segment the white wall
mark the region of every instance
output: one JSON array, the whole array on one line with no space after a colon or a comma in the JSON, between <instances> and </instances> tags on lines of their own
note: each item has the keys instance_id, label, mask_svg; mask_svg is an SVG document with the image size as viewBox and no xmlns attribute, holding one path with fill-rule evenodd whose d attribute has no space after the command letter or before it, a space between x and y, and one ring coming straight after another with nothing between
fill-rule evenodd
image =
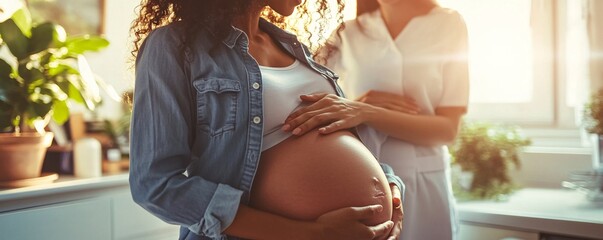
<instances>
[{"instance_id":1,"label":"white wall","mask_svg":"<svg viewBox=\"0 0 603 240\"><path fill-rule=\"evenodd\" d=\"M127 1L119 0L105 0L104 37L110 41L109 47L98 53L90 54L86 55L93 71L116 89L118 93L122 93L133 88L134 77L132 63L129 63L131 43L129 35L129 28L133 19L135 18L135 7L139 4L139 0L131 0ZM99 116L103 118L116 119L120 117L122 113L121 106L119 102L112 101L108 96L104 95L105 102L98 110Z\"/></svg>"}]
</instances>

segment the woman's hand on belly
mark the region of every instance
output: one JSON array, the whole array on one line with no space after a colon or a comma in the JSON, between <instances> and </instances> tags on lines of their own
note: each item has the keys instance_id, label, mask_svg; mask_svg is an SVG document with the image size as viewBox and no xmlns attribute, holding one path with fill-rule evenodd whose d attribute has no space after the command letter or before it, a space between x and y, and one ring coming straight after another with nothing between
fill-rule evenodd
<instances>
[{"instance_id":1,"label":"woman's hand on belly","mask_svg":"<svg viewBox=\"0 0 603 240\"><path fill-rule=\"evenodd\" d=\"M310 103L310 105L300 108L292 113L285 121L282 131L291 131L295 135L302 135L313 129L319 127L319 132L324 134L354 127L364 123L366 114L370 114L371 105L343 98L333 94L317 93L318 94L301 95L300 98L302 101Z\"/></svg>"},{"instance_id":2,"label":"woman's hand on belly","mask_svg":"<svg viewBox=\"0 0 603 240\"><path fill-rule=\"evenodd\" d=\"M390 184L392 195L392 217L391 219L394 225L388 235L387 240L394 240L398 239L402 231L403 225L403 220L404 216L403 207L401 200L401 193L397 185L393 184Z\"/></svg>"},{"instance_id":3,"label":"woman's hand on belly","mask_svg":"<svg viewBox=\"0 0 603 240\"><path fill-rule=\"evenodd\" d=\"M372 226L368 226L363 223L362 222L375 217L383 211L383 206L379 205L369 205L371 206L359 207L348 207L335 210L322 215L314 222L319 226L320 237L318 238L313 237L313 239L347 239L384 239L389 236L389 234L394 226L394 222L388 221Z\"/></svg>"}]
</instances>

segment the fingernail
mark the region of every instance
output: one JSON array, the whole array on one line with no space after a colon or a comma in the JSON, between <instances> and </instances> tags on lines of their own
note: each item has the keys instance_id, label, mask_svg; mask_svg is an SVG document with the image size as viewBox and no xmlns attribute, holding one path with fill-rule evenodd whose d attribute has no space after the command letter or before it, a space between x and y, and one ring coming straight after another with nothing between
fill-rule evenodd
<instances>
[{"instance_id":1,"label":"fingernail","mask_svg":"<svg viewBox=\"0 0 603 240\"><path fill-rule=\"evenodd\" d=\"M286 131L290 129L290 125L288 124L284 124L286 125L283 125L281 129L284 131Z\"/></svg>"},{"instance_id":2,"label":"fingernail","mask_svg":"<svg viewBox=\"0 0 603 240\"><path fill-rule=\"evenodd\" d=\"M295 128L297 129L294 129L292 133L295 135L299 134L301 131L301 129L299 128Z\"/></svg>"},{"instance_id":3,"label":"fingernail","mask_svg":"<svg viewBox=\"0 0 603 240\"><path fill-rule=\"evenodd\" d=\"M396 197L395 197L391 200L393 200L394 207L398 207L401 203L401 199Z\"/></svg>"},{"instance_id":4,"label":"fingernail","mask_svg":"<svg viewBox=\"0 0 603 240\"><path fill-rule=\"evenodd\" d=\"M326 130L324 127L323 128L319 128L318 130L320 133L324 133Z\"/></svg>"}]
</instances>

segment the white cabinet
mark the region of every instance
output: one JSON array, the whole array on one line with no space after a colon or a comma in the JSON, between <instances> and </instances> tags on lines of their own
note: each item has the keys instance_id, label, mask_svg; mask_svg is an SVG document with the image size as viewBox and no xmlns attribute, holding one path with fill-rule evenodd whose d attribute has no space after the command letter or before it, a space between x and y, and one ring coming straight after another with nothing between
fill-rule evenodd
<instances>
[{"instance_id":1,"label":"white cabinet","mask_svg":"<svg viewBox=\"0 0 603 240\"><path fill-rule=\"evenodd\" d=\"M539 233L535 232L521 231L513 229L506 229L495 226L483 225L477 225L462 223L461 222L458 237L458 239L465 240L539 240Z\"/></svg>"},{"instance_id":2,"label":"white cabinet","mask_svg":"<svg viewBox=\"0 0 603 240\"><path fill-rule=\"evenodd\" d=\"M173 240L178 238L179 227L165 223L144 210L132 200L126 174L99 178L79 179L65 179L64 181L37 187L0 190L0 240L111 240Z\"/></svg>"},{"instance_id":3,"label":"white cabinet","mask_svg":"<svg viewBox=\"0 0 603 240\"><path fill-rule=\"evenodd\" d=\"M600 204L589 201L581 192L565 189L537 189L525 188L513 193L506 201L475 201L461 202L457 203L458 218L461 224L460 235L460 240L468 240L477 239L482 240L511 238L522 239L544 239L548 236L565 236L560 239L598 239L603 240L603 209Z\"/></svg>"},{"instance_id":4,"label":"white cabinet","mask_svg":"<svg viewBox=\"0 0 603 240\"><path fill-rule=\"evenodd\" d=\"M77 201L55 204L39 207L0 214L0 239L23 240L39 239L52 240L74 240L78 239L95 240L104 240L111 239L111 203L109 199L105 198L94 199Z\"/></svg>"},{"instance_id":5,"label":"white cabinet","mask_svg":"<svg viewBox=\"0 0 603 240\"><path fill-rule=\"evenodd\" d=\"M129 192L123 192L113 196L114 230L114 240L164 240L172 240L178 238L179 230L178 226L168 224L155 217L133 202L132 198Z\"/></svg>"}]
</instances>

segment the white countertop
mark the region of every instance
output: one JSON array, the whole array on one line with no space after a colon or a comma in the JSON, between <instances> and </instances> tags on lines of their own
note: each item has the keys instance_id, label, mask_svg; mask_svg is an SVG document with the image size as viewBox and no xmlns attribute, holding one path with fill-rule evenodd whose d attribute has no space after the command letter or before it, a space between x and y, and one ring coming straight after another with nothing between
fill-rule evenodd
<instances>
[{"instance_id":1,"label":"white countertop","mask_svg":"<svg viewBox=\"0 0 603 240\"><path fill-rule=\"evenodd\" d=\"M479 201L461 202L457 204L460 222L494 225L535 232L547 233L599 239L603 239L603 202L592 202L587 200L584 194L574 190L564 189L542 189L526 188L516 192L506 201L499 202L493 201ZM12 205L20 205L25 199L42 199L88 191L96 191L100 189L127 186L128 182L128 172L120 174L108 175L96 178L77 178L67 175L61 175L58 180L53 183L35 186L9 189L0 189L0 212L21 207Z\"/></svg>"},{"instance_id":2,"label":"white countertop","mask_svg":"<svg viewBox=\"0 0 603 240\"><path fill-rule=\"evenodd\" d=\"M603 202L594 202L587 200L585 195L574 190L564 189L542 189L526 188L516 192L506 201L499 202L493 201L479 201L461 202L457 204L460 221L484 224L489 224L544 233L558 234L599 239L603 239Z\"/></svg>"},{"instance_id":3,"label":"white countertop","mask_svg":"<svg viewBox=\"0 0 603 240\"><path fill-rule=\"evenodd\" d=\"M128 186L128 172L119 174L103 175L102 177L86 178L76 178L71 175L60 175L58 179L52 183L16 188L0 188L0 213L4 210L10 210L19 206L7 206L10 205L15 205L15 203L19 203L26 199L48 199L52 197L69 195L83 192L87 192L117 187Z\"/></svg>"}]
</instances>

